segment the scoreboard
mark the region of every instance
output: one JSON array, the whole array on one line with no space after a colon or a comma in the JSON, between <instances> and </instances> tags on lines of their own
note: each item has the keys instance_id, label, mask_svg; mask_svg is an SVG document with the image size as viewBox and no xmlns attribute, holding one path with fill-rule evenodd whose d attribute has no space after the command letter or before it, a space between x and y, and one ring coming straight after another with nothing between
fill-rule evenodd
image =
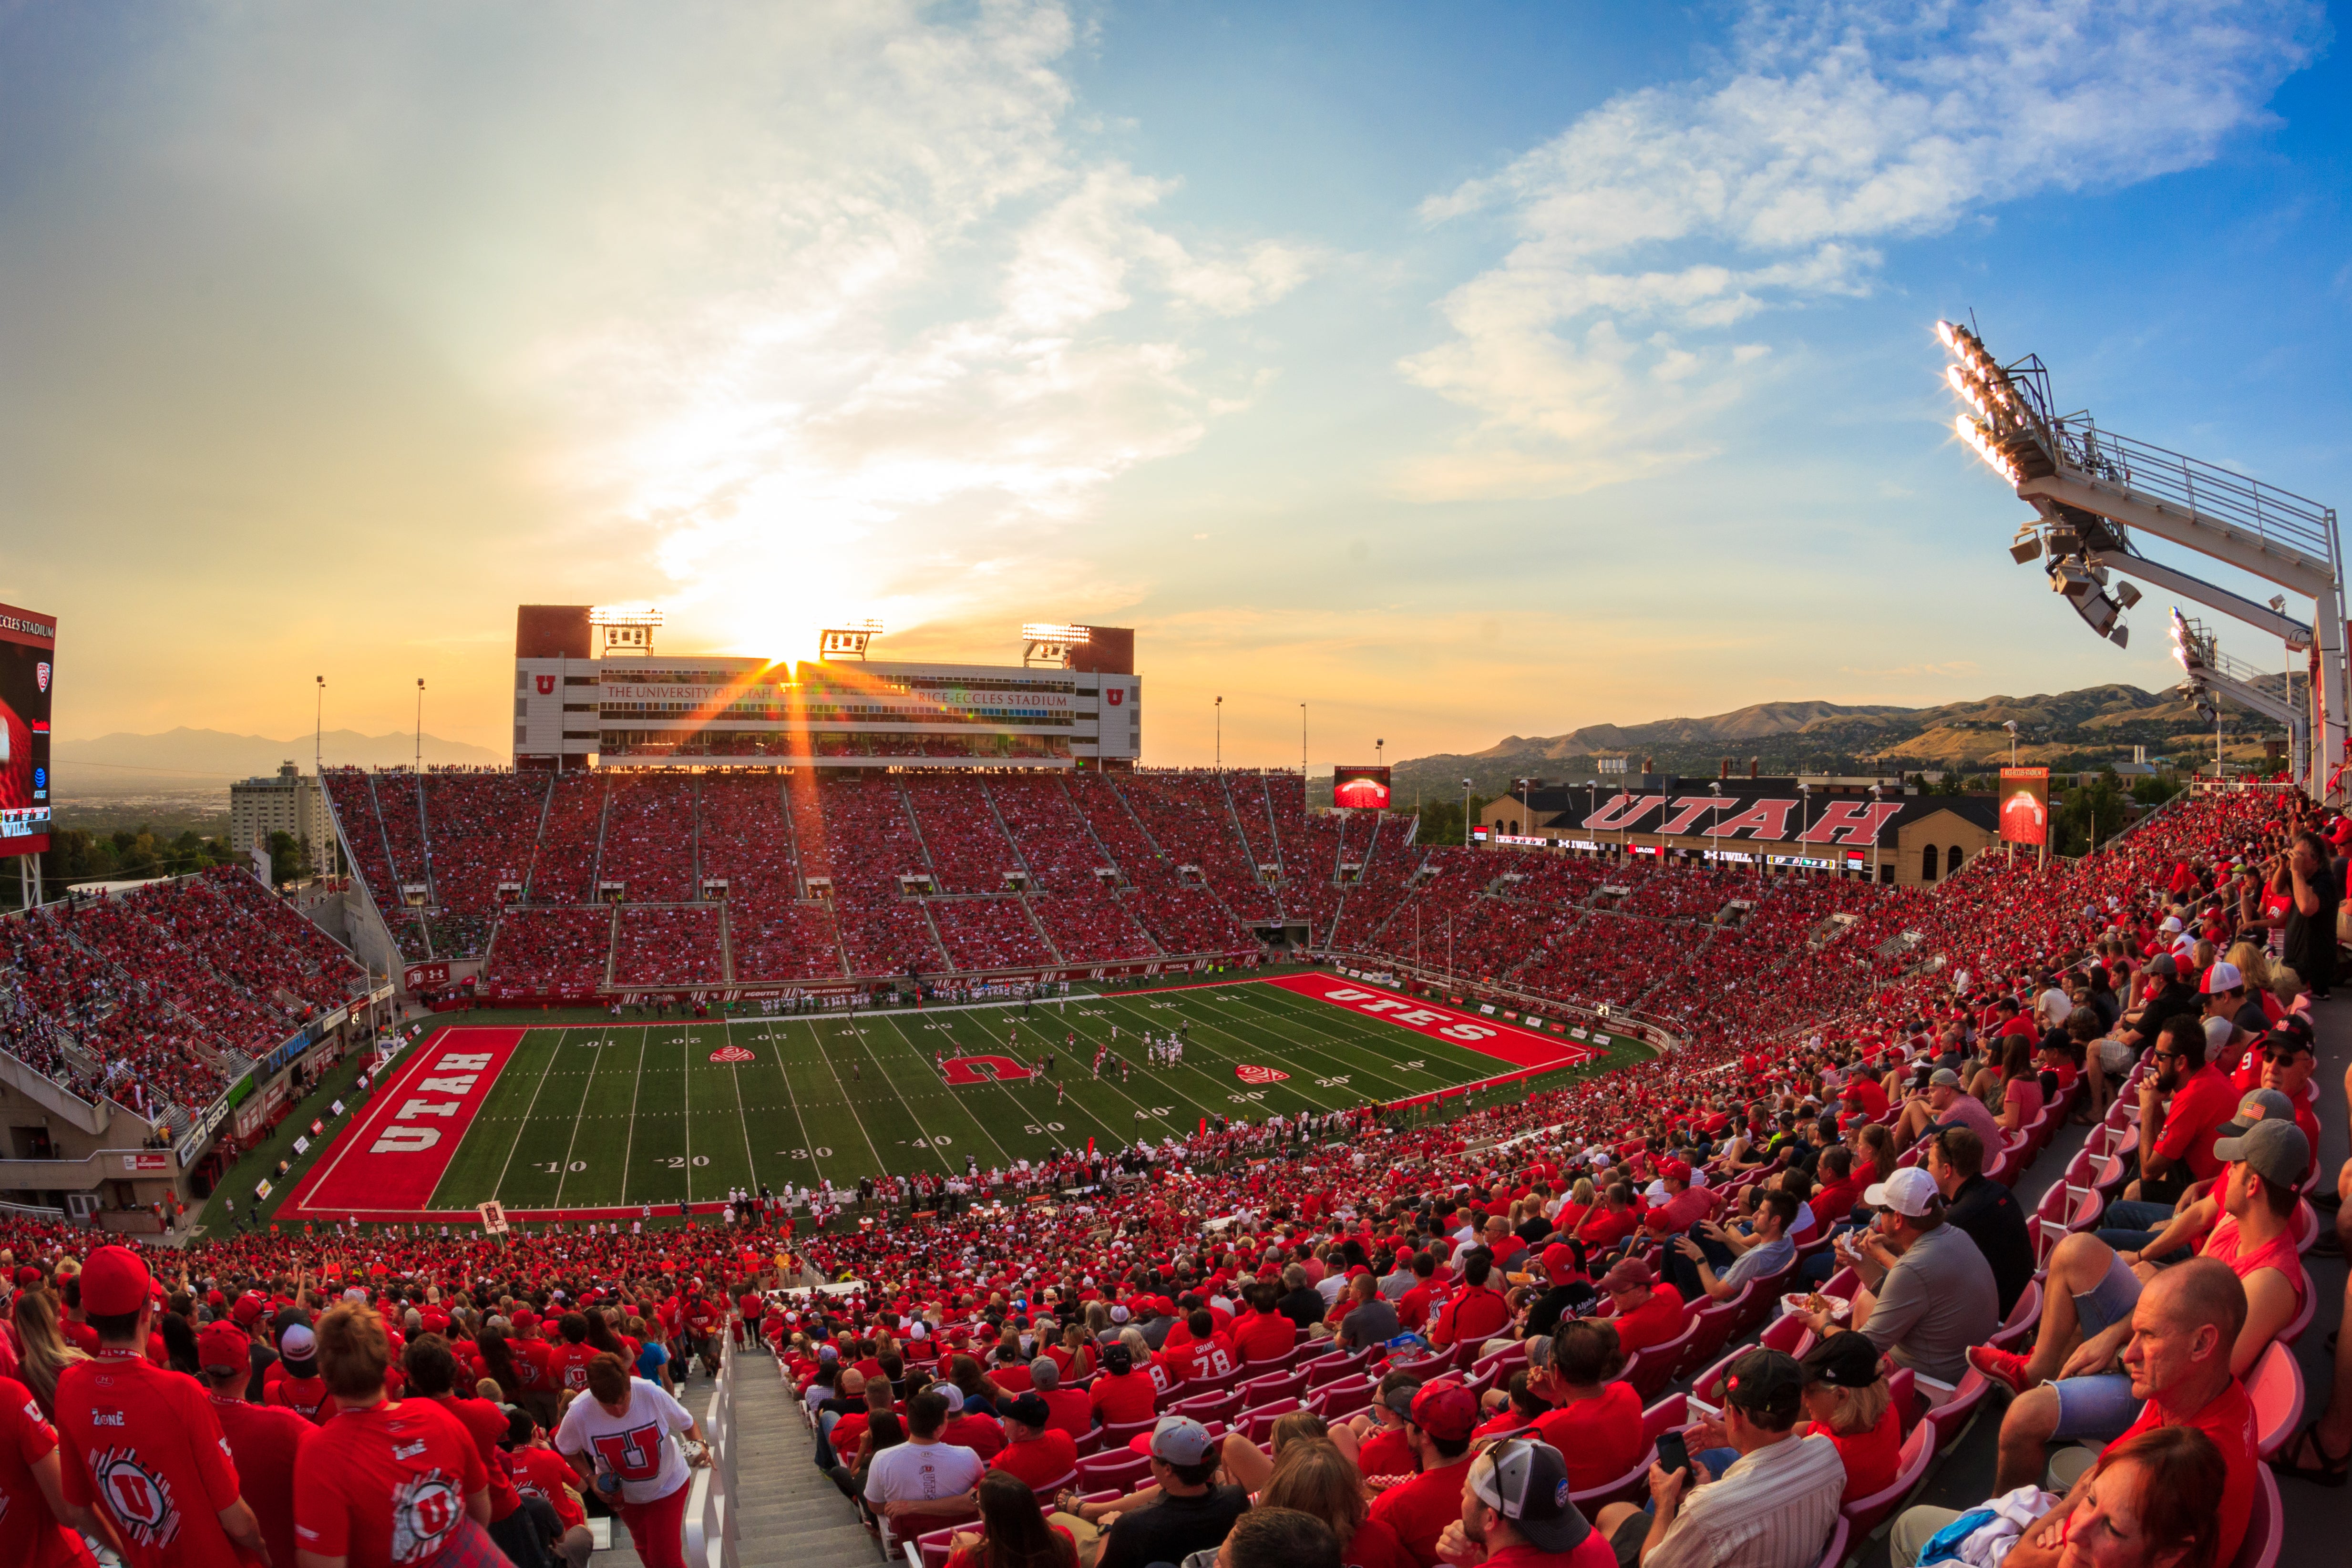
<instances>
[{"instance_id":1,"label":"scoreboard","mask_svg":"<svg viewBox=\"0 0 2352 1568\"><path fill-rule=\"evenodd\" d=\"M50 737L56 632L53 617L0 603L0 857L43 853L49 846L51 813Z\"/></svg>"}]
</instances>

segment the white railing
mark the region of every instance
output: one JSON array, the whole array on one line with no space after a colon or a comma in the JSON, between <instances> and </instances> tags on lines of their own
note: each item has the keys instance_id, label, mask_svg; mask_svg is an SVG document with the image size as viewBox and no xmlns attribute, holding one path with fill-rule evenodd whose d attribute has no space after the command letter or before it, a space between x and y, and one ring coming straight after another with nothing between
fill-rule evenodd
<instances>
[{"instance_id":1,"label":"white railing","mask_svg":"<svg viewBox=\"0 0 2352 1568\"><path fill-rule=\"evenodd\" d=\"M693 1568L740 1568L737 1512L736 1442L733 1401L737 1360L732 1343L723 1343L720 1372L700 1423L709 1451L709 1464L694 1471L686 1513L684 1552Z\"/></svg>"}]
</instances>

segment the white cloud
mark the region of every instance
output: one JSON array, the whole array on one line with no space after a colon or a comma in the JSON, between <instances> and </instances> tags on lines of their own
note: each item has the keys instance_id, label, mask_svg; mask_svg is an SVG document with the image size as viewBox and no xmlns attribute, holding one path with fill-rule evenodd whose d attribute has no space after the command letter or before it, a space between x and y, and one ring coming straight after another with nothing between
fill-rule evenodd
<instances>
[{"instance_id":1,"label":"white cloud","mask_svg":"<svg viewBox=\"0 0 2352 1568\"><path fill-rule=\"evenodd\" d=\"M1055 537L1090 519L1107 485L1136 465L1187 450L1216 419L1249 405L1264 372L1230 351L1230 320L1265 308L1309 275L1313 254L1262 236L1181 236L1157 217L1173 184L1092 151L1072 126L1076 94L1060 68L1081 32L1058 0L990 0L952 10L901 0L762 7L546 5L524 18L428 2L397 13L350 17L266 6L205 37L212 101L167 154L200 179L298 214L471 383L542 432L529 475L571 517L622 523L642 555L614 567L716 639L750 650L800 654L818 618L884 607L903 626L1034 592L1034 613L1083 613L1048 596L1099 594Z\"/></svg>"},{"instance_id":2,"label":"white cloud","mask_svg":"<svg viewBox=\"0 0 2352 1568\"><path fill-rule=\"evenodd\" d=\"M2032 193L2128 183L2208 162L2226 136L2259 122L2270 92L2307 58L2324 18L2312 0L2012 0L1784 5L1758 0L1738 29L1727 67L1716 76L1614 98L1504 169L1423 204L1432 223L1495 213L1517 242L1502 262L1453 291L1441 307L1453 336L1402 363L1407 378L1475 412L1479 422L1453 452L1410 465L1400 486L1415 497L1568 494L1704 455L1706 416L1738 398L1769 352L1753 319L1769 309L1873 288L1884 243L1939 232L2000 202Z\"/></svg>"}]
</instances>

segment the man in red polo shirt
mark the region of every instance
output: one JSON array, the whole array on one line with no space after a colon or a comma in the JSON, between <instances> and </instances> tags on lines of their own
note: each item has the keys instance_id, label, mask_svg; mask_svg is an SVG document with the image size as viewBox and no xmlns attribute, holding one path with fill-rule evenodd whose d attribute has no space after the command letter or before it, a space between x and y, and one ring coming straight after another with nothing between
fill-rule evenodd
<instances>
[{"instance_id":1,"label":"man in red polo shirt","mask_svg":"<svg viewBox=\"0 0 2352 1568\"><path fill-rule=\"evenodd\" d=\"M1666 1196L1645 1213L1642 1222L1643 1229L1654 1238L1683 1234L1714 1212L1717 1197L1710 1190L1692 1186L1692 1168L1685 1162L1671 1159L1662 1163L1659 1173Z\"/></svg>"},{"instance_id":2,"label":"man in red polo shirt","mask_svg":"<svg viewBox=\"0 0 2352 1568\"><path fill-rule=\"evenodd\" d=\"M130 1568L243 1568L239 1552L259 1561L267 1550L253 1511L243 1500L234 1461L204 1390L193 1378L152 1366L144 1354L152 1321L152 1281L143 1259L128 1248L109 1245L96 1249L79 1274L82 1310L100 1346L97 1358L68 1366L58 1377L55 1400L66 1501L79 1507L98 1503L123 1541Z\"/></svg>"}]
</instances>

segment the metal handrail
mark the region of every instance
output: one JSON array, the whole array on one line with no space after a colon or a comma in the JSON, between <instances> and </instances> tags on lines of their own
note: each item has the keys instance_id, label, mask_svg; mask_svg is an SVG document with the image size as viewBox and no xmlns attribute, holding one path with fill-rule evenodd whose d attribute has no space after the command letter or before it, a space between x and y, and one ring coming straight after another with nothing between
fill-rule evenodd
<instances>
[{"instance_id":1,"label":"metal handrail","mask_svg":"<svg viewBox=\"0 0 2352 1568\"><path fill-rule=\"evenodd\" d=\"M2336 557L2336 515L2332 508L2255 479L2151 444L2100 429L2087 415L2054 420L2051 426L2060 444L2059 460L2089 479L2136 492L2208 519L2252 532L2264 542L2305 555L2332 572Z\"/></svg>"}]
</instances>

